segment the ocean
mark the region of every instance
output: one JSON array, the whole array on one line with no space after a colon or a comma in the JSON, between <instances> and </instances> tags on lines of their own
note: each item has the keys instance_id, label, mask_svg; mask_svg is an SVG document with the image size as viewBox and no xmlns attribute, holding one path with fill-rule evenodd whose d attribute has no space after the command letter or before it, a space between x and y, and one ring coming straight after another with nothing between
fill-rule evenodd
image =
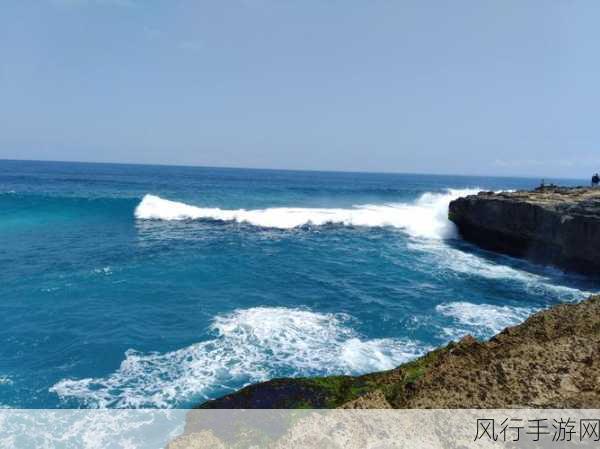
<instances>
[{"instance_id":1,"label":"ocean","mask_svg":"<svg viewBox=\"0 0 600 449\"><path fill-rule=\"evenodd\" d=\"M17 161L0 161L0 408L186 408L252 383L277 377L362 373L390 368L468 333L484 339L540 309L557 303L579 301L598 288L599 281L482 250L461 240L447 216L448 203L454 198L482 190L524 189L539 185L538 179L360 173L348 173ZM566 185L585 184L582 180L553 180Z\"/></svg>"}]
</instances>

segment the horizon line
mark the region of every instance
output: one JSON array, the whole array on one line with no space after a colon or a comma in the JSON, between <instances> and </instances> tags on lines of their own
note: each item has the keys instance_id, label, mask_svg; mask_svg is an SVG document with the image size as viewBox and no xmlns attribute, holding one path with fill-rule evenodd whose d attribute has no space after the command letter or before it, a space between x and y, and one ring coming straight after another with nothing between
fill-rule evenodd
<instances>
[{"instance_id":1,"label":"horizon line","mask_svg":"<svg viewBox=\"0 0 600 449\"><path fill-rule=\"evenodd\" d=\"M64 163L99 165L147 166L164 167L196 168L217 169L246 170L269 171L305 172L326 173L368 174L397 175L436 176L455 176L464 177L487 178L525 179L548 180L581 180L585 182L586 178L557 176L551 175L544 177L537 175L504 175L476 174L428 172L379 171L366 171L335 169L318 169L276 168L254 167L228 166L206 165L180 164L154 163L126 162L87 161L75 160L32 159L31 159L0 158L0 161L19 162Z\"/></svg>"}]
</instances>

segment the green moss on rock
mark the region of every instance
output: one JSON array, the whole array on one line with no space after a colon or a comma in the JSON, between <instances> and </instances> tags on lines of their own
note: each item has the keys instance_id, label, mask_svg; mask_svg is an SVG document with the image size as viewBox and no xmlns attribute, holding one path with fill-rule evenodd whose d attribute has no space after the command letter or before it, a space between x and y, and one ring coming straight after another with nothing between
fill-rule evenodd
<instances>
[{"instance_id":1,"label":"green moss on rock","mask_svg":"<svg viewBox=\"0 0 600 449\"><path fill-rule=\"evenodd\" d=\"M392 370L359 376L332 376L305 378L275 379L246 387L233 394L227 395L215 400L208 401L198 407L207 409L222 408L254 408L285 409L318 408L323 409L339 407L368 393L381 390L390 403L397 404L403 401L407 395L407 387L415 382L424 375L445 348L433 351L420 358L400 366Z\"/></svg>"}]
</instances>

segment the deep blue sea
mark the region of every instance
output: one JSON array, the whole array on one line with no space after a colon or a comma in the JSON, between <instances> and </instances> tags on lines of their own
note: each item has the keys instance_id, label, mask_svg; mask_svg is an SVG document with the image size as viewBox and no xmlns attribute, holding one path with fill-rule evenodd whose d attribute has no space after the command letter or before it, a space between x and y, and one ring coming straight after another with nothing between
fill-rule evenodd
<instances>
[{"instance_id":1,"label":"deep blue sea","mask_svg":"<svg viewBox=\"0 0 600 449\"><path fill-rule=\"evenodd\" d=\"M534 179L259 170L45 162L0 161L0 406L27 408L82 407L185 407L232 391L246 384L275 377L366 372L391 368L436 346L470 333L482 339L522 320L535 310L558 303L580 300L600 285L597 279L573 275L477 249L461 240L446 215L449 200L476 191L531 188L540 182ZM583 184L577 180L561 180L560 184Z\"/></svg>"}]
</instances>

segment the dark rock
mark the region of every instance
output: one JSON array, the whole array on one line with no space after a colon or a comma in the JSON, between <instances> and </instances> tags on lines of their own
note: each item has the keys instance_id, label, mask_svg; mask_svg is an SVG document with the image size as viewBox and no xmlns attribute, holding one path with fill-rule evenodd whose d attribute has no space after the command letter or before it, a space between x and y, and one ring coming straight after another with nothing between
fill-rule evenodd
<instances>
[{"instance_id":1,"label":"dark rock","mask_svg":"<svg viewBox=\"0 0 600 449\"><path fill-rule=\"evenodd\" d=\"M529 259L535 262L554 265L567 270L590 274L600 274L600 189L547 187L529 191L506 192L500 193L482 192L452 201L449 207L449 219L456 224L461 235L464 239L487 249Z\"/></svg>"}]
</instances>

